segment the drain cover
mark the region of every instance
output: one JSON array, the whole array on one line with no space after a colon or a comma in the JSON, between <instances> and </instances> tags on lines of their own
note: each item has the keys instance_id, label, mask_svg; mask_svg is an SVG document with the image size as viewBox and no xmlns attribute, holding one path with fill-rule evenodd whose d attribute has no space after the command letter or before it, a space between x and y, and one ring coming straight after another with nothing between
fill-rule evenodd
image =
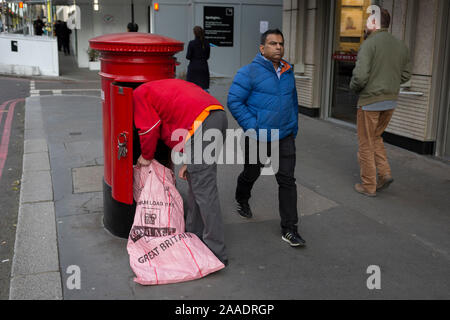
<instances>
[{"instance_id":1,"label":"drain cover","mask_svg":"<svg viewBox=\"0 0 450 320\"><path fill-rule=\"evenodd\" d=\"M72 168L73 193L77 193L98 192L103 190L103 185L102 185L104 169L103 166L89 166L91 167Z\"/></svg>"}]
</instances>

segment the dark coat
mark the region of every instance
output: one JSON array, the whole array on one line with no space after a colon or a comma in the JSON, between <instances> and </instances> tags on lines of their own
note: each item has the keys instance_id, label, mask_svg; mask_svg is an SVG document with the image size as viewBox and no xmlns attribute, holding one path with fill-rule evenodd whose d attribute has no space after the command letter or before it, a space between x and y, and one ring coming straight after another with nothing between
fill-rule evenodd
<instances>
[{"instance_id":1,"label":"dark coat","mask_svg":"<svg viewBox=\"0 0 450 320\"><path fill-rule=\"evenodd\" d=\"M55 34L59 41L61 40L62 36L62 34L63 22L58 20L55 24L54 27Z\"/></svg>"},{"instance_id":2,"label":"dark coat","mask_svg":"<svg viewBox=\"0 0 450 320\"><path fill-rule=\"evenodd\" d=\"M70 36L72 32L72 30L68 28L67 23L65 22L63 22L60 32L63 43L70 43Z\"/></svg>"},{"instance_id":3,"label":"dark coat","mask_svg":"<svg viewBox=\"0 0 450 320\"><path fill-rule=\"evenodd\" d=\"M186 58L191 61L188 66L187 77L187 81L191 82L196 84L204 89L209 89L210 77L209 73L209 69L207 61L210 56L210 46L208 41L204 40L204 48L202 48L201 40L197 38L189 42Z\"/></svg>"},{"instance_id":4,"label":"dark coat","mask_svg":"<svg viewBox=\"0 0 450 320\"><path fill-rule=\"evenodd\" d=\"M34 21L34 29L35 35L39 35L39 36L43 34L43 29L45 26L44 22L40 19L38 19Z\"/></svg>"}]
</instances>

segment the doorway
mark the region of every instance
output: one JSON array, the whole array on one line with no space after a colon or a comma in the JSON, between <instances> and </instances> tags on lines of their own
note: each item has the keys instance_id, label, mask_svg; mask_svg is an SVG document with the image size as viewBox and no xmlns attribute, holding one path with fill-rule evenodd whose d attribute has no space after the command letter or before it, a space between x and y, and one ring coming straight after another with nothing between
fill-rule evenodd
<instances>
[{"instance_id":1,"label":"doorway","mask_svg":"<svg viewBox=\"0 0 450 320\"><path fill-rule=\"evenodd\" d=\"M356 60L358 51L364 39L364 31L365 23L369 15L365 12L371 4L371 0L339 0L336 2L335 15L335 25L332 61L332 70L333 75L331 99L331 107L329 110L329 117L346 122L354 124L356 123L357 106L358 96L350 90L349 86Z\"/></svg>"}]
</instances>

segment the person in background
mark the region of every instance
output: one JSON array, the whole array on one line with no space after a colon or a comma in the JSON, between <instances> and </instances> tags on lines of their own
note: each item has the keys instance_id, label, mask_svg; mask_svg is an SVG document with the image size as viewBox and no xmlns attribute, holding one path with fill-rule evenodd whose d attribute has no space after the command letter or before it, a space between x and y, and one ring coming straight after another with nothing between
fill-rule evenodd
<instances>
[{"instance_id":1,"label":"person in background","mask_svg":"<svg viewBox=\"0 0 450 320\"><path fill-rule=\"evenodd\" d=\"M390 122L396 106L401 84L408 82L411 77L410 53L406 45L388 32L390 24L390 13L385 9L381 9L380 26L373 25L369 22L365 30L367 37L360 48L350 84L350 88L359 95L357 115L357 132L359 145L358 158L362 183L355 184L354 188L357 192L370 197L375 197L378 191L385 189L394 181L392 175L383 141L382 135Z\"/></svg>"},{"instance_id":2,"label":"person in background","mask_svg":"<svg viewBox=\"0 0 450 320\"><path fill-rule=\"evenodd\" d=\"M70 55L70 36L72 32L72 30L68 28L67 23L63 21L61 29L61 34L62 44L65 56L66 55Z\"/></svg>"},{"instance_id":3,"label":"person in background","mask_svg":"<svg viewBox=\"0 0 450 320\"><path fill-rule=\"evenodd\" d=\"M127 28L127 32L138 32L139 27L138 26L136 23L130 22L129 24L128 22Z\"/></svg>"},{"instance_id":4,"label":"person in background","mask_svg":"<svg viewBox=\"0 0 450 320\"><path fill-rule=\"evenodd\" d=\"M61 51L62 49L63 39L62 41L63 32L62 34L63 28L63 23L61 20L57 20L54 25L54 31L55 35L57 38L58 51Z\"/></svg>"},{"instance_id":5,"label":"person in background","mask_svg":"<svg viewBox=\"0 0 450 320\"><path fill-rule=\"evenodd\" d=\"M193 30L195 37L195 39L189 42L187 52L186 59L190 61L188 66L187 75L187 81L194 83L201 87L203 89L208 91L210 84L210 77L208 63L207 61L210 57L210 47L209 43L205 38L205 34L203 29L199 26L195 26Z\"/></svg>"},{"instance_id":6,"label":"person in background","mask_svg":"<svg viewBox=\"0 0 450 320\"><path fill-rule=\"evenodd\" d=\"M41 36L43 33L43 29L45 25L43 21L43 20L40 19L40 16L38 16L36 20L33 22L34 30L35 35Z\"/></svg>"}]
</instances>

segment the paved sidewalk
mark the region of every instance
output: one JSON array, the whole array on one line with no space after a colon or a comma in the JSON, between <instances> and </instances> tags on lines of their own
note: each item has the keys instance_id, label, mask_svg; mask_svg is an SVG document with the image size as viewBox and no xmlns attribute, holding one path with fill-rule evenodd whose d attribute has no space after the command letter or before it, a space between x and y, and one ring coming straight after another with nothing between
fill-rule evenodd
<instances>
[{"instance_id":1,"label":"paved sidewalk","mask_svg":"<svg viewBox=\"0 0 450 320\"><path fill-rule=\"evenodd\" d=\"M27 99L24 166L19 217L10 294L11 299L243 299L450 299L450 293L450 174L449 165L427 157L420 156L393 146L387 146L395 179L394 184L376 198L366 198L352 191L359 172L356 156L357 142L355 130L326 121L300 116L300 133L297 139L297 181L299 186L300 232L309 244L303 249L292 249L280 239L277 188L275 177L262 177L255 186L251 203L255 218L247 222L236 215L234 205L234 188L241 165L219 167L219 189L230 262L227 268L200 280L161 286L141 286L133 282L134 275L129 265L125 239L116 238L103 229L102 172L103 167L101 101L98 95L67 95L33 96ZM381 290L368 290L367 285L367 268L373 265L379 266L381 271ZM231 79L214 79L211 93L224 104ZM70 289L72 266L77 266L81 272L81 289ZM177 181L180 191L184 195L187 191L185 182ZM236 122L229 116L230 127L238 128Z\"/></svg>"}]
</instances>

